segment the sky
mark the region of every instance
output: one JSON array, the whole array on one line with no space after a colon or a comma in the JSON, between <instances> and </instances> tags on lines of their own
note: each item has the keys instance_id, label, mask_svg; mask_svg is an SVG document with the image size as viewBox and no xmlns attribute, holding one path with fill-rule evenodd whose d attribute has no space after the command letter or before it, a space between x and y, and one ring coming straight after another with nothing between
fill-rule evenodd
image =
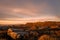
<instances>
[{"instance_id":1,"label":"sky","mask_svg":"<svg viewBox=\"0 0 60 40\"><path fill-rule=\"evenodd\" d=\"M22 23L32 22L43 21L60 21L60 0L0 0L0 24L14 24L19 23L17 24Z\"/></svg>"}]
</instances>

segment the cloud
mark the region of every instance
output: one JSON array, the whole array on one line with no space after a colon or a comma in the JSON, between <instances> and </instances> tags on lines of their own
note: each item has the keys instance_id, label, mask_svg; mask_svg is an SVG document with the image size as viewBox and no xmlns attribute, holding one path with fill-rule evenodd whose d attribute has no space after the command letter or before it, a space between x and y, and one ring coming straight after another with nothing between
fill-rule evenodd
<instances>
[{"instance_id":1,"label":"cloud","mask_svg":"<svg viewBox=\"0 0 60 40\"><path fill-rule=\"evenodd\" d=\"M24 24L28 22L36 22L43 21L41 22L48 21L60 21L60 19L56 17L52 17L51 15L51 17L47 16L46 17L42 17L38 18L40 17L37 17L33 18L35 17L29 18L5 18L8 20L0 20L0 24Z\"/></svg>"},{"instance_id":2,"label":"cloud","mask_svg":"<svg viewBox=\"0 0 60 40\"><path fill-rule=\"evenodd\" d=\"M24 17L24 15L28 17L42 16L41 15L45 15L48 14L48 12L45 12L48 11L48 10L51 11L52 10L52 7L47 4L46 2L41 3L39 6L34 5L32 2L27 2L27 3L25 3L26 5L23 5L22 7L15 7L13 8L13 6L10 6L10 7L9 6L6 6L6 7L1 7L3 9L2 11L4 12L4 15L6 13L13 16L20 17L22 15L22 17ZM49 14L52 12L49 12ZM16 6L16 5L13 5ZM21 5L18 5L21 6ZM45 10L47 10L45 11Z\"/></svg>"},{"instance_id":3,"label":"cloud","mask_svg":"<svg viewBox=\"0 0 60 40\"><path fill-rule=\"evenodd\" d=\"M15 22L15 21L22 21L23 23L24 21L27 22L27 21L30 21L30 22L35 20L35 21L38 21L41 20L42 21L44 19L44 20L57 20L57 21L60 20L60 12L55 12L56 10L54 6L52 6L52 4L50 5L51 4L45 1L41 1L42 2L34 0L33 1L32 0L19 0L17 1L17 0L5 0L3 1L3 0L0 0L0 19L1 21L0 22L2 23L2 22L13 21ZM60 11L59 9L58 11ZM56 14L58 14L56 15ZM4 21L4 20L6 20ZM54 9L55 9L55 10ZM3 20L3 21L2 20ZM2 22L1 22L2 21Z\"/></svg>"}]
</instances>

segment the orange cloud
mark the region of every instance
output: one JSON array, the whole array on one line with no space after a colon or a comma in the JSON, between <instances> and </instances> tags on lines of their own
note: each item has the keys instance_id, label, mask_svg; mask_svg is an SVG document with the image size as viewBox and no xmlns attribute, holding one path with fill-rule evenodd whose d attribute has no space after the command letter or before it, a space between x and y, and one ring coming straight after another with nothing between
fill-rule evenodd
<instances>
[{"instance_id":1,"label":"orange cloud","mask_svg":"<svg viewBox=\"0 0 60 40\"><path fill-rule=\"evenodd\" d=\"M47 17L38 17L26 18L6 18L6 20L0 20L0 24L24 24L28 22L36 22L43 21L41 22L46 21L60 21L60 19L56 17L54 17L50 16L52 17L45 16Z\"/></svg>"}]
</instances>

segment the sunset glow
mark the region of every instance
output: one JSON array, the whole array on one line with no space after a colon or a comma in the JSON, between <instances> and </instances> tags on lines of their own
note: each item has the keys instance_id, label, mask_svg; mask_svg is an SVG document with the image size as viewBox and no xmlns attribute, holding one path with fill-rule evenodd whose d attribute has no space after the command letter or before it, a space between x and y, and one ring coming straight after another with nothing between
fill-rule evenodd
<instances>
[{"instance_id":1,"label":"sunset glow","mask_svg":"<svg viewBox=\"0 0 60 40\"><path fill-rule=\"evenodd\" d=\"M24 24L28 22L32 22L45 21L60 21L60 1L58 0L50 0L52 1L48 0L43 0L45 1L39 0L0 0L0 24Z\"/></svg>"}]
</instances>

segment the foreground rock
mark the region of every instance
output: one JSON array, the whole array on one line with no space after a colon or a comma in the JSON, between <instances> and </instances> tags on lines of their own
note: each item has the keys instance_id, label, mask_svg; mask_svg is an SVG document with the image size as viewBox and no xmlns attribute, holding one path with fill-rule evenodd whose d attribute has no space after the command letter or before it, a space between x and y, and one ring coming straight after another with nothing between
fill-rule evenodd
<instances>
[{"instance_id":1,"label":"foreground rock","mask_svg":"<svg viewBox=\"0 0 60 40\"><path fill-rule=\"evenodd\" d=\"M38 40L60 40L58 39L55 37L54 37L47 35L42 35L41 38L40 36Z\"/></svg>"}]
</instances>

